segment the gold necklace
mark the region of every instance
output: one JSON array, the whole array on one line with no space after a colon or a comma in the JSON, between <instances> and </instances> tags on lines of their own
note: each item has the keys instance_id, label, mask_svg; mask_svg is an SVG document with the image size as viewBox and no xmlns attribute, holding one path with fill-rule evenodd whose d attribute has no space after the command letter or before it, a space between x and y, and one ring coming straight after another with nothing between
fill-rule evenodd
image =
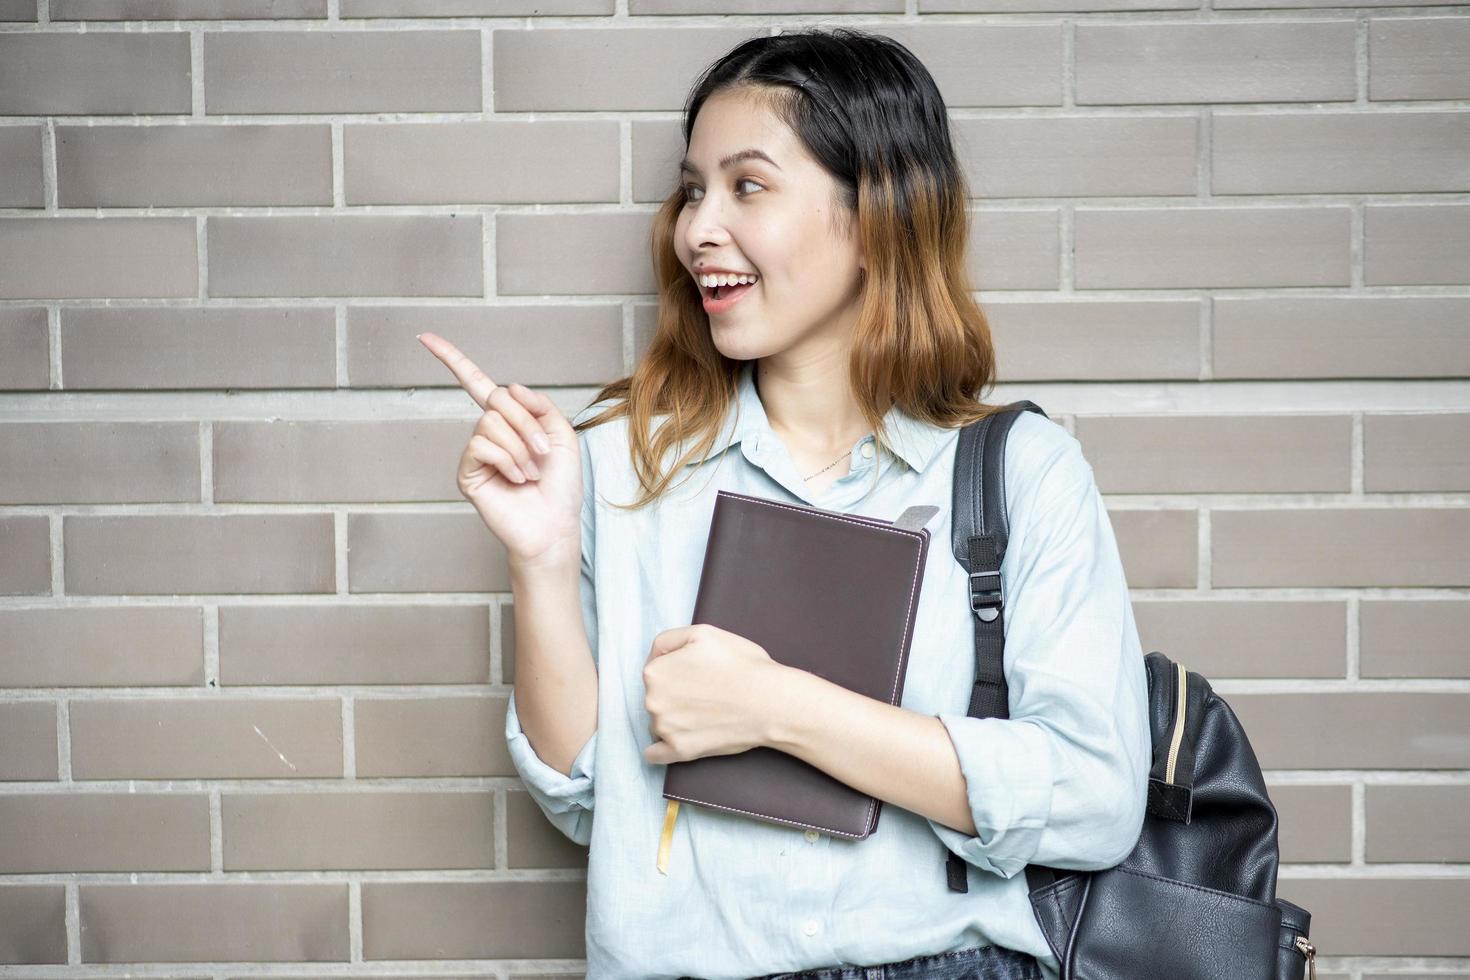
<instances>
[{"instance_id":1,"label":"gold necklace","mask_svg":"<svg viewBox=\"0 0 1470 980\"><path fill-rule=\"evenodd\" d=\"M850 456L850 450L849 450L825 467L808 477L804 478L804 481L809 480L831 468Z\"/></svg>"}]
</instances>

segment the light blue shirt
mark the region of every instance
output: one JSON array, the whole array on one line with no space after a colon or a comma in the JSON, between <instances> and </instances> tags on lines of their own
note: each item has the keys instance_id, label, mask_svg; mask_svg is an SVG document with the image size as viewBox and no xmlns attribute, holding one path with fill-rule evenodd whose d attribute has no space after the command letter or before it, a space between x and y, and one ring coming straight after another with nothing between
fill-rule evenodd
<instances>
[{"instance_id":1,"label":"light blue shirt","mask_svg":"<svg viewBox=\"0 0 1470 980\"><path fill-rule=\"evenodd\" d=\"M504 729L512 759L529 793L552 823L572 840L588 846L586 942L588 980L697 977L721 980L839 965L873 965L990 943L1036 955L1049 980L1060 974L1029 905L1025 864L1095 870L1115 865L1131 852L1141 831L1151 757L1142 651L1112 527L1080 443L1056 422L1022 412L1008 435L1004 475L1011 534L1002 565L1010 719L968 717L975 654L967 575L950 550L951 486L958 430L930 426L893 407L884 420L897 457L878 452L871 433L852 446L851 471L814 496L769 421L753 381L753 360L742 365L737 401L707 459L687 463L662 501L640 511L619 511L604 502L632 503L636 496L625 418L580 432L584 473L582 612L599 669L598 726L566 776L537 757L520 727L512 693ZM939 717L958 752L976 837L886 802L875 834L858 842L691 805L680 807L666 876L656 866L666 801L661 794L666 766L647 763L643 750L653 742L642 673L655 634L691 622L716 492L720 489L890 520L913 504L937 505L901 703L904 709ZM969 893L950 891L945 874L946 847L968 862ZM601 401L578 413L575 422L599 412Z\"/></svg>"}]
</instances>

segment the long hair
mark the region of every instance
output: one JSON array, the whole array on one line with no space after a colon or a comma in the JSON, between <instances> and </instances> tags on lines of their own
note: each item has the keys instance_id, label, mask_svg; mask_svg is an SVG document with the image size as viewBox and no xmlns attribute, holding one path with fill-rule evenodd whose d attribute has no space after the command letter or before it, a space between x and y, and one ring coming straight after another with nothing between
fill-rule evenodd
<instances>
[{"instance_id":1,"label":"long hair","mask_svg":"<svg viewBox=\"0 0 1470 980\"><path fill-rule=\"evenodd\" d=\"M784 33L745 40L707 68L698 78L684 107L683 130L686 152L701 104L717 92L736 91L772 108L837 184L836 221L845 233L855 225L867 258L858 318L852 338L849 377L856 400L880 447L888 448L882 417L893 404L921 421L945 428L958 428L1002 409L978 400L995 380L995 356L987 320L972 296L966 268L968 187L951 141L945 104L930 73L904 45L888 37L841 28ZM697 283L677 257L673 234L687 195L680 185L663 201L649 239L658 291L657 329L631 375L603 386L592 404L611 399L614 404L573 426L577 431L627 416L629 450L643 495L627 509L638 509L660 498L684 462L709 452L734 401L741 361L726 357L715 347ZM669 450L688 441L691 447L664 473L660 467ZM660 414L669 418L652 434L652 422Z\"/></svg>"}]
</instances>

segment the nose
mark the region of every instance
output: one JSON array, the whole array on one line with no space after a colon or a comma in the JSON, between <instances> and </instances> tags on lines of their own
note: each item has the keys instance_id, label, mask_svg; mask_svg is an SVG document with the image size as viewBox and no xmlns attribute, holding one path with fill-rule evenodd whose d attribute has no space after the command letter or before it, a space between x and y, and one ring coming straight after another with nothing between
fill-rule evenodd
<instances>
[{"instance_id":1,"label":"nose","mask_svg":"<svg viewBox=\"0 0 1470 980\"><path fill-rule=\"evenodd\" d=\"M727 244L731 239L719 205L711 201L710 195L706 195L698 201L690 202L685 207L691 210L691 217L685 230L686 242L691 252L701 252Z\"/></svg>"}]
</instances>

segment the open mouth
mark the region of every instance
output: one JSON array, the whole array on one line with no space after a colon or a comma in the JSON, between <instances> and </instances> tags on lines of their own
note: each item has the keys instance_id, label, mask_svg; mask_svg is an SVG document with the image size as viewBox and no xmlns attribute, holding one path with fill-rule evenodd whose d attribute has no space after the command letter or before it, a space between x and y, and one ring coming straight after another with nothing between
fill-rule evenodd
<instances>
[{"instance_id":1,"label":"open mouth","mask_svg":"<svg viewBox=\"0 0 1470 980\"><path fill-rule=\"evenodd\" d=\"M722 285L711 287L701 287L702 291L706 297L718 301L732 300L752 288L755 283L744 283L746 284Z\"/></svg>"}]
</instances>

